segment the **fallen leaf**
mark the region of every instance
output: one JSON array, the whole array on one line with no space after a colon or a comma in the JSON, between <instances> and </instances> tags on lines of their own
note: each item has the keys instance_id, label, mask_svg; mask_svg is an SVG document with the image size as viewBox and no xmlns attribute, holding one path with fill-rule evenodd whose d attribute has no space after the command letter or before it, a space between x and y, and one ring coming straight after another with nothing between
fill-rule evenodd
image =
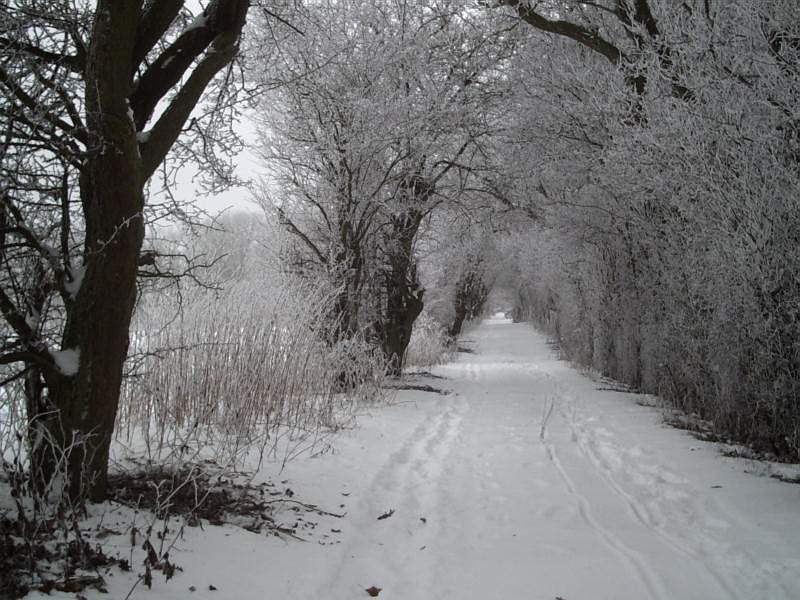
<instances>
[{"instance_id":1,"label":"fallen leaf","mask_svg":"<svg viewBox=\"0 0 800 600\"><path fill-rule=\"evenodd\" d=\"M377 597L381 591L383 589L377 587L373 585L365 590L371 597Z\"/></svg>"},{"instance_id":2,"label":"fallen leaf","mask_svg":"<svg viewBox=\"0 0 800 600\"><path fill-rule=\"evenodd\" d=\"M395 509L391 509L378 517L377 520L381 520L386 519L390 517L395 513Z\"/></svg>"}]
</instances>

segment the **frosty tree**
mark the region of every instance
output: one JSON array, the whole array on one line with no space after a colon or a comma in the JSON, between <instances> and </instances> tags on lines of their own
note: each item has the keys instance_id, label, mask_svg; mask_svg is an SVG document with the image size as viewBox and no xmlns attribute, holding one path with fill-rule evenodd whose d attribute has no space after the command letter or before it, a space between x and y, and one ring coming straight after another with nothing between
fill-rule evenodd
<instances>
[{"instance_id":1,"label":"frosty tree","mask_svg":"<svg viewBox=\"0 0 800 600\"><path fill-rule=\"evenodd\" d=\"M314 7L306 20L296 22L304 34L263 77L282 86L269 101L282 120L267 111L264 154L274 182L266 198L298 242L293 261L297 270L332 278L342 289L334 312L344 338L365 330L379 342L394 373L399 373L414 321L423 307L423 289L418 277L415 247L422 222L439 206L459 200L470 186L480 187L490 163L485 142L498 126L503 64L513 45L515 22L499 14L487 14L471 2L455 1L430 6L377 0L370 2L338 2Z\"/></svg>"},{"instance_id":2,"label":"frosty tree","mask_svg":"<svg viewBox=\"0 0 800 600\"><path fill-rule=\"evenodd\" d=\"M798 312L797 190L798 96L798 6L792 2L670 2L643 0L623 2L510 2L530 30L529 47L519 54L515 68L520 105L527 106L509 137L510 164L524 183L524 171L533 175L524 186L542 219L520 243L520 312L532 316L560 339L562 347L573 357L635 387L662 395L682 408L711 419L720 430L782 455L800 452L795 398L800 380L800 353L797 346Z\"/></svg>"}]
</instances>

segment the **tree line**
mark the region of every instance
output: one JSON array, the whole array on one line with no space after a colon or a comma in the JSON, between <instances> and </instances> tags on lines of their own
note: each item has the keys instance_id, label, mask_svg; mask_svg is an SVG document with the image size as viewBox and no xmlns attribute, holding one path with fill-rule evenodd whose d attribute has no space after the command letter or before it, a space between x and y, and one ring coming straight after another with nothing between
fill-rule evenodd
<instances>
[{"instance_id":1,"label":"tree line","mask_svg":"<svg viewBox=\"0 0 800 600\"><path fill-rule=\"evenodd\" d=\"M0 198L0 300L4 402L17 393L25 406L32 478L44 486L63 468L73 496L105 497L109 450L131 347L131 324L142 289L196 275L204 262L158 240L158 220L199 225L174 193L175 169L196 163L213 189L233 182L231 153L242 145L231 124L246 106L257 122L265 176L253 194L281 234L274 233L282 270L301 281L324 283L332 301L319 304L327 325L314 328L331 349L363 344L379 349L390 373L400 375L419 316L452 337L485 309L492 285L507 287L516 298L516 317L533 320L557 338L566 356L713 421L718 430L787 457L800 452L800 413L796 400L800 376L798 214L800 11L793 1L697 0L503 1L492 7L476 0L261 2L214 0L194 14L179 0L82 1L12 0L0 12Z\"/></svg>"},{"instance_id":2,"label":"tree line","mask_svg":"<svg viewBox=\"0 0 800 600\"><path fill-rule=\"evenodd\" d=\"M515 69L530 112L519 120L509 143L526 151L522 168L532 175L539 222L516 241L517 267L525 284L519 289L518 316L533 319L558 338L565 355L645 392L656 393L676 407L710 420L718 434L747 442L787 459L800 454L800 411L796 402L800 382L798 200L800 33L796 2L662 2L640 0L592 4L559 2L558 17L548 18L531 3L509 3L536 29L556 35L537 36Z\"/></svg>"}]
</instances>

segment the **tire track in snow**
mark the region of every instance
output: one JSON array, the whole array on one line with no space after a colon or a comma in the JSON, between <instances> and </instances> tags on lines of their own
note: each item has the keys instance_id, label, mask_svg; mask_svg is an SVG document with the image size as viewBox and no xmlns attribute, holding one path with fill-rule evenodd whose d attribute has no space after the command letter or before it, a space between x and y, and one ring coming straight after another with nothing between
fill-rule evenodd
<instances>
[{"instance_id":1,"label":"tire track in snow","mask_svg":"<svg viewBox=\"0 0 800 600\"><path fill-rule=\"evenodd\" d=\"M593 445L592 435L587 433L577 414L574 397L563 390L560 395L567 401L569 412L562 407L560 411L569 428L572 439L576 442L579 453L591 465L601 481L625 505L628 512L638 523L653 533L668 548L686 558L690 559L692 565L700 565L705 573L712 579L720 591L732 600L749 600L749 596L742 595L737 589L727 582L720 572L709 559L709 553L702 551L689 543L666 532L655 521L650 511L646 505L624 489L616 480ZM739 557L747 562L751 572L756 572L757 565L750 555L742 552ZM785 594L790 595L787 589L779 582L774 582ZM639 472L645 480L650 474Z\"/></svg>"},{"instance_id":2,"label":"tire track in snow","mask_svg":"<svg viewBox=\"0 0 800 600\"><path fill-rule=\"evenodd\" d=\"M591 511L591 504L586 497L580 494L576 486L559 459L554 445L548 441L549 427L548 423L552 412L552 405L559 394L555 393L549 398L550 408L546 402L539 435L548 459L555 468L568 494L576 500L581 518L587 526L595 532L604 545L621 558L634 575L639 579L647 591L650 597L656 600L671 600L671 596L667 592L664 582L647 564L638 553L596 520ZM559 389L548 375L551 389L555 392Z\"/></svg>"},{"instance_id":3,"label":"tire track in snow","mask_svg":"<svg viewBox=\"0 0 800 600\"><path fill-rule=\"evenodd\" d=\"M625 544L621 539L599 524L592 514L590 502L578 492L576 487L561 463L552 444L545 442L545 448L548 458L556 469L568 493L577 500L580 517L594 531L607 547L618 555L638 578L647 590L651 598L659 600L668 600L672 597L667 593L664 584L655 572L649 568L636 551Z\"/></svg>"},{"instance_id":4,"label":"tire track in snow","mask_svg":"<svg viewBox=\"0 0 800 600\"><path fill-rule=\"evenodd\" d=\"M354 517L346 526L355 533L345 543L336 566L331 572L329 579L318 591L317 597L331 597L334 589L343 592L342 598L349 597L374 579L386 586L406 589L409 598L427 598L425 588L432 583L433 574L421 575L418 570L404 568L412 563L420 546L425 546L431 532L419 520L435 503L437 493L430 493L443 469L444 459L457 435L463 413L467 407L463 399L457 396L449 396L447 400L439 400L433 418L423 418L399 448L390 455L378 470L353 513ZM380 539L386 527L408 527L409 543L398 547L384 546ZM389 509L395 511L390 519L378 521L377 517ZM342 583L348 586L348 590L342 590Z\"/></svg>"},{"instance_id":5,"label":"tire track in snow","mask_svg":"<svg viewBox=\"0 0 800 600\"><path fill-rule=\"evenodd\" d=\"M622 488L613 478L603 464L601 459L587 441L587 436L577 424L574 413L569 416L564 415L569 427L572 437L576 442L580 454L594 469L599 478L610 491L623 502L629 513L637 522L657 536L661 542L673 551L692 560L692 564L700 564L708 575L712 578L719 589L730 598L734 600L744 600L729 584L727 584L716 569L705 560L703 556L690 546L668 535L655 524L649 510L646 506Z\"/></svg>"}]
</instances>

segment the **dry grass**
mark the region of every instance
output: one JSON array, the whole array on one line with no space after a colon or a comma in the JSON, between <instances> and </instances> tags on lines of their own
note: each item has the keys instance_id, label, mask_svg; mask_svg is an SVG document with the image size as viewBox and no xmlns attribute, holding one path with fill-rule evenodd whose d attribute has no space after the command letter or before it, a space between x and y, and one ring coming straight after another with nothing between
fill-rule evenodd
<instances>
[{"instance_id":1,"label":"dry grass","mask_svg":"<svg viewBox=\"0 0 800 600\"><path fill-rule=\"evenodd\" d=\"M275 288L249 281L233 287L222 294L206 292L194 298L175 316L175 305L159 298L145 303L140 313L139 328L133 350L138 356L135 375L126 380L119 411L118 434L129 443L143 437L150 459L158 462L173 454L201 445L214 446L217 460L231 465L255 447L264 452L297 447L348 424L358 404L375 401L386 370L381 356L366 344L354 339L334 345L325 342L332 324L325 317L334 291L291 282Z\"/></svg>"}]
</instances>

